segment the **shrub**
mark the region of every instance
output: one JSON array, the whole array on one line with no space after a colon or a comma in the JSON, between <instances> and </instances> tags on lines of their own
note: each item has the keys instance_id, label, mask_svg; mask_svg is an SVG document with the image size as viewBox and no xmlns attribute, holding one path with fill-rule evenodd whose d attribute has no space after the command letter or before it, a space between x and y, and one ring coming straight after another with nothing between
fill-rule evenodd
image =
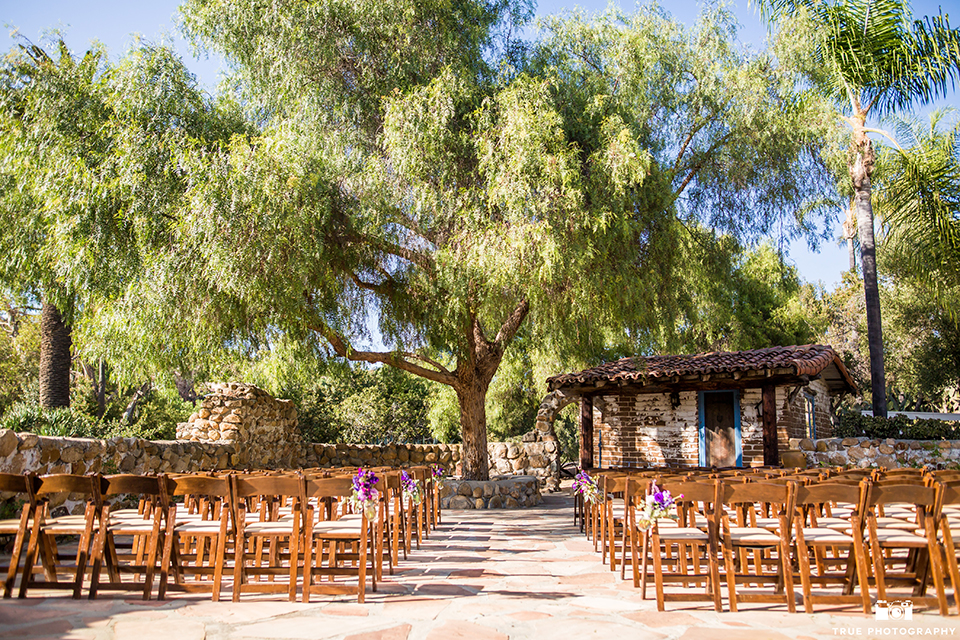
<instances>
[{"instance_id":1,"label":"shrub","mask_svg":"<svg viewBox=\"0 0 960 640\"><path fill-rule=\"evenodd\" d=\"M960 422L929 419L918 419L912 420L902 415L886 418L866 416L854 411L840 413L834 433L835 437L865 437L878 439L889 438L908 440L937 440L944 439L953 440L960 439Z\"/></svg>"},{"instance_id":2,"label":"shrub","mask_svg":"<svg viewBox=\"0 0 960 640\"><path fill-rule=\"evenodd\" d=\"M18 403L9 409L0 420L0 428L10 429L17 432L30 432L37 435L65 437L96 437L97 429L97 423L95 419L83 413L69 408L45 409L36 404Z\"/></svg>"}]
</instances>

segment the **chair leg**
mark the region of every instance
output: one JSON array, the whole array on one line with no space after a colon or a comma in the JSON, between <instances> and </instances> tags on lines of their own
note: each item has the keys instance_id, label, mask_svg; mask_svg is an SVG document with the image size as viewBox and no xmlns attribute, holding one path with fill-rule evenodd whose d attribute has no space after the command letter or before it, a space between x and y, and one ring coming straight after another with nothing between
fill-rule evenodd
<instances>
[{"instance_id":1,"label":"chair leg","mask_svg":"<svg viewBox=\"0 0 960 640\"><path fill-rule=\"evenodd\" d=\"M33 512L32 506L28 503L23 506L21 517L11 556L6 578L4 584L3 599L11 598L16 579L23 550L24 541L27 537L29 526L30 517Z\"/></svg>"}]
</instances>

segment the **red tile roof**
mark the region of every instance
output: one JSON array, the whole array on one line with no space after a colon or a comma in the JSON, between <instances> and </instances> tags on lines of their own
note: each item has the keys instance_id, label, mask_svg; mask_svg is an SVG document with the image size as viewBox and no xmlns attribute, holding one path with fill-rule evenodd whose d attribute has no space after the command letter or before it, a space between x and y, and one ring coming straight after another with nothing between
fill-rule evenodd
<instances>
[{"instance_id":1,"label":"red tile roof","mask_svg":"<svg viewBox=\"0 0 960 640\"><path fill-rule=\"evenodd\" d=\"M857 387L839 357L829 345L802 345L777 347L731 352L714 352L691 355L677 355L628 357L579 372L559 375L547 379L548 389L553 390L566 387L573 387L603 381L612 382L646 380L718 373L752 372L787 368L792 369L795 375L817 376L831 365L836 366L839 376L854 393Z\"/></svg>"}]
</instances>

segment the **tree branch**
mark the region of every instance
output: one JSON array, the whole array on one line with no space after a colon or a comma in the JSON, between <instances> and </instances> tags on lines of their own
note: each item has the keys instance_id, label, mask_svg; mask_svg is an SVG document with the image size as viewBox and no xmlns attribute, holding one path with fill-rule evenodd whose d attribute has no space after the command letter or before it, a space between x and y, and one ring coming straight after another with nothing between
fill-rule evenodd
<instances>
[{"instance_id":1,"label":"tree branch","mask_svg":"<svg viewBox=\"0 0 960 640\"><path fill-rule=\"evenodd\" d=\"M528 301L523 299L502 325L494 341L500 348L504 348L509 341L515 336L520 327L530 310L530 306Z\"/></svg>"},{"instance_id":2,"label":"tree branch","mask_svg":"<svg viewBox=\"0 0 960 640\"><path fill-rule=\"evenodd\" d=\"M412 355L398 352L380 352L358 351L354 350L345 339L325 323L317 319L315 324L308 325L309 328L323 336L331 346L337 355L353 362L381 363L397 368L438 383L453 386L456 382L456 377L445 369L435 371L410 362L403 357ZM422 361L426 361L422 356L413 356Z\"/></svg>"}]
</instances>

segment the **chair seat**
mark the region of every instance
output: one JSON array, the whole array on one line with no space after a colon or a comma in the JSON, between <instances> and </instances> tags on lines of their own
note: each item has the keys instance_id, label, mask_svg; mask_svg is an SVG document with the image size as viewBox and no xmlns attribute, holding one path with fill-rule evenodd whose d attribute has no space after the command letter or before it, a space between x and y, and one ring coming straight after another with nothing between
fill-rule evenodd
<instances>
[{"instance_id":1,"label":"chair seat","mask_svg":"<svg viewBox=\"0 0 960 640\"><path fill-rule=\"evenodd\" d=\"M848 518L834 517L823 516L825 517L816 517L817 527L810 527L813 528L831 528L848 529L851 527L851 523Z\"/></svg>"},{"instance_id":2,"label":"chair seat","mask_svg":"<svg viewBox=\"0 0 960 640\"><path fill-rule=\"evenodd\" d=\"M44 534L71 535L82 533L85 529L85 521L71 522L49 521L43 525L42 530ZM99 528L97 523L93 523L93 531Z\"/></svg>"},{"instance_id":3,"label":"chair seat","mask_svg":"<svg viewBox=\"0 0 960 640\"><path fill-rule=\"evenodd\" d=\"M763 528L757 527L732 527L730 530L730 536L732 543L740 545L760 545L765 546L780 544L780 537Z\"/></svg>"},{"instance_id":4,"label":"chair seat","mask_svg":"<svg viewBox=\"0 0 960 640\"><path fill-rule=\"evenodd\" d=\"M20 523L20 518L16 519L6 519L0 520L0 534L6 535L15 534L19 531ZM27 522L32 524L32 517Z\"/></svg>"},{"instance_id":5,"label":"chair seat","mask_svg":"<svg viewBox=\"0 0 960 640\"><path fill-rule=\"evenodd\" d=\"M892 517L878 517L876 520L878 526L887 529L897 529L907 531L915 531L918 527L916 522L910 522L906 520Z\"/></svg>"},{"instance_id":6,"label":"chair seat","mask_svg":"<svg viewBox=\"0 0 960 640\"><path fill-rule=\"evenodd\" d=\"M216 520L191 520L182 523L178 521L175 527L175 532L190 535L204 534L211 533L219 533L220 529L220 521Z\"/></svg>"},{"instance_id":7,"label":"chair seat","mask_svg":"<svg viewBox=\"0 0 960 640\"><path fill-rule=\"evenodd\" d=\"M774 531L778 531L780 526L780 522L779 518L762 517L756 519L756 528Z\"/></svg>"},{"instance_id":8,"label":"chair seat","mask_svg":"<svg viewBox=\"0 0 960 640\"><path fill-rule=\"evenodd\" d=\"M803 528L803 535L804 539L806 543L847 545L852 545L854 541L852 537L831 528L823 527L817 527L815 528Z\"/></svg>"},{"instance_id":9,"label":"chair seat","mask_svg":"<svg viewBox=\"0 0 960 640\"><path fill-rule=\"evenodd\" d=\"M125 533L129 534L142 533L147 534L153 531L154 525L152 521L147 521L142 520L138 521L125 521L111 522L108 527L108 531L112 533Z\"/></svg>"},{"instance_id":10,"label":"chair seat","mask_svg":"<svg viewBox=\"0 0 960 640\"><path fill-rule=\"evenodd\" d=\"M360 537L362 533L361 526L357 523L341 523L341 521L323 521L314 525L313 530L313 535L322 537L326 535L347 536Z\"/></svg>"},{"instance_id":11,"label":"chair seat","mask_svg":"<svg viewBox=\"0 0 960 640\"><path fill-rule=\"evenodd\" d=\"M877 530L877 541L881 546L888 545L905 546L922 547L927 546L926 538L900 529L892 529L882 528Z\"/></svg>"},{"instance_id":12,"label":"chair seat","mask_svg":"<svg viewBox=\"0 0 960 640\"><path fill-rule=\"evenodd\" d=\"M247 534L254 534L258 535L267 534L292 534L291 522L287 521L273 521L261 522L249 522L245 525L244 529Z\"/></svg>"},{"instance_id":13,"label":"chair seat","mask_svg":"<svg viewBox=\"0 0 960 640\"><path fill-rule=\"evenodd\" d=\"M673 527L661 528L658 524L659 536L661 540L680 541L708 541L708 535L698 528L684 527Z\"/></svg>"}]
</instances>

